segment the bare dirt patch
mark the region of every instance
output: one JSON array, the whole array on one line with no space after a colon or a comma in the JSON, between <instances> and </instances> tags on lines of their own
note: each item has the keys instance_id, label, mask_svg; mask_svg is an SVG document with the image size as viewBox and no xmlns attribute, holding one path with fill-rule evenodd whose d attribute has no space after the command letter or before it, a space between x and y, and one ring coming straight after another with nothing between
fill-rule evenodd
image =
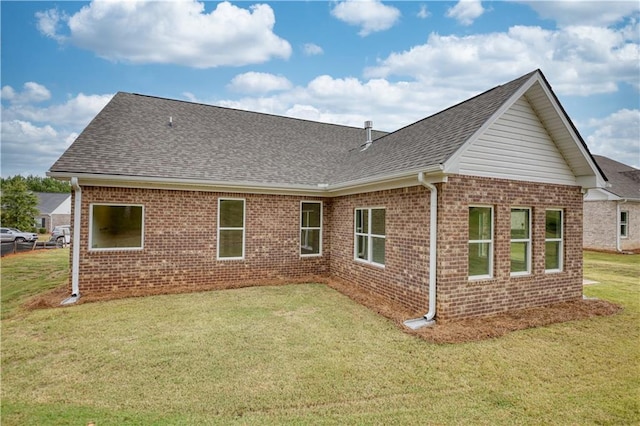
<instances>
[{"instance_id":1,"label":"bare dirt patch","mask_svg":"<svg viewBox=\"0 0 640 426\"><path fill-rule=\"evenodd\" d=\"M405 332L433 343L447 344L477 341L499 337L514 331L544 326L552 324L586 319L594 317L614 315L622 310L621 306L604 300L588 299L559 303L547 306L508 311L496 315L442 323L414 331L404 326L403 322L408 319L420 317L425 312L416 312L376 294L338 280L327 280L318 279L313 282L323 282L358 303L391 320ZM164 294L185 293L204 290L185 286L185 287L166 289L149 289L135 293L128 291L82 297L79 303L87 303L125 298ZM30 299L24 306L27 310L59 307L62 300L69 296L69 286L65 285ZM260 283L256 282L249 285L234 283L224 286L217 285L213 290L229 289L260 285L276 285L280 283L269 282Z\"/></svg>"}]
</instances>

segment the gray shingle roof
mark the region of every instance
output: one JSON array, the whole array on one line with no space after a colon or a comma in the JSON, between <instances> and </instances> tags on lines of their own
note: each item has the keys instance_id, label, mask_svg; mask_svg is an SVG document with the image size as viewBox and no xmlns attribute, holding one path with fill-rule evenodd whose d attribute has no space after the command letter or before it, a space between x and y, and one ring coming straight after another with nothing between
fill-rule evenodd
<instances>
[{"instance_id":1,"label":"gray shingle roof","mask_svg":"<svg viewBox=\"0 0 640 426\"><path fill-rule=\"evenodd\" d=\"M357 180L374 178L443 163L467 141L537 70L511 82L494 88L468 100L392 133L372 132L375 140L368 150L359 149L366 139L365 129L316 122L187 102L119 92L114 97L51 168L50 172L65 174L81 173L241 183L299 185L336 184Z\"/></svg>"},{"instance_id":2,"label":"gray shingle roof","mask_svg":"<svg viewBox=\"0 0 640 426\"><path fill-rule=\"evenodd\" d=\"M594 158L608 178L608 182L611 186L606 190L622 198L640 200L640 169L635 168L600 155L593 155Z\"/></svg>"},{"instance_id":3,"label":"gray shingle roof","mask_svg":"<svg viewBox=\"0 0 640 426\"><path fill-rule=\"evenodd\" d=\"M33 193L38 197L38 203L37 208L41 214L50 214L57 208L66 200L72 195L69 193L47 193L37 192Z\"/></svg>"}]
</instances>

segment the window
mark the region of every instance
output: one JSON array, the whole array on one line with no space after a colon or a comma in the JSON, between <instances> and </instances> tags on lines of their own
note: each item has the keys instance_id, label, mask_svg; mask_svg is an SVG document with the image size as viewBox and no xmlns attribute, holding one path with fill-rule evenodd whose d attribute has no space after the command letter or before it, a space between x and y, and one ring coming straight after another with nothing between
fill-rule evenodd
<instances>
[{"instance_id":1,"label":"window","mask_svg":"<svg viewBox=\"0 0 640 426\"><path fill-rule=\"evenodd\" d=\"M385 264L385 258L386 212L384 208L363 208L355 210L355 259L361 261L382 266Z\"/></svg>"},{"instance_id":2,"label":"window","mask_svg":"<svg viewBox=\"0 0 640 426\"><path fill-rule=\"evenodd\" d=\"M545 270L548 272L556 272L562 270L563 248L563 210L547 210L546 213L545 238Z\"/></svg>"},{"instance_id":3,"label":"window","mask_svg":"<svg viewBox=\"0 0 640 426\"><path fill-rule=\"evenodd\" d=\"M301 229L300 252L301 256L308 256L321 255L322 247L322 202L301 202Z\"/></svg>"},{"instance_id":4,"label":"window","mask_svg":"<svg viewBox=\"0 0 640 426\"><path fill-rule=\"evenodd\" d=\"M244 259L244 254L245 230L244 226L245 222L245 199L219 199L218 206L218 245L217 247L218 259Z\"/></svg>"},{"instance_id":5,"label":"window","mask_svg":"<svg viewBox=\"0 0 640 426\"><path fill-rule=\"evenodd\" d=\"M620 211L620 237L627 238L628 236L628 211Z\"/></svg>"},{"instance_id":6,"label":"window","mask_svg":"<svg viewBox=\"0 0 640 426\"><path fill-rule=\"evenodd\" d=\"M468 256L469 278L472 279L491 278L493 265L493 207L471 206L469 209L469 252Z\"/></svg>"},{"instance_id":7,"label":"window","mask_svg":"<svg viewBox=\"0 0 640 426\"><path fill-rule=\"evenodd\" d=\"M524 275L530 273L531 257L531 234L530 209L526 208L511 208L511 229L510 234L511 242L510 249L511 275Z\"/></svg>"},{"instance_id":8,"label":"window","mask_svg":"<svg viewBox=\"0 0 640 426\"><path fill-rule=\"evenodd\" d=\"M99 204L91 204L90 209L90 250L122 250L143 249L144 224L144 209L142 205L121 205Z\"/></svg>"}]
</instances>

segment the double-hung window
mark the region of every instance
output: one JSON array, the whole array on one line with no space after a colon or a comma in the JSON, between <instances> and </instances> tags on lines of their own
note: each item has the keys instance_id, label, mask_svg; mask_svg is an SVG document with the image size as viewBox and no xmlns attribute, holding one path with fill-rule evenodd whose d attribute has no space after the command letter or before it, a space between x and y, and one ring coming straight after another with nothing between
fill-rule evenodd
<instances>
[{"instance_id":1,"label":"double-hung window","mask_svg":"<svg viewBox=\"0 0 640 426\"><path fill-rule=\"evenodd\" d=\"M562 270L563 266L563 211L559 209L546 210L545 239L545 272L558 272Z\"/></svg>"},{"instance_id":2,"label":"double-hung window","mask_svg":"<svg viewBox=\"0 0 640 426\"><path fill-rule=\"evenodd\" d=\"M386 219L386 212L385 208L359 208L355 210L355 243L354 251L356 260L380 266L384 266L385 262Z\"/></svg>"},{"instance_id":3,"label":"double-hung window","mask_svg":"<svg viewBox=\"0 0 640 426\"><path fill-rule=\"evenodd\" d=\"M322 202L302 202L301 204L301 215L300 224L301 228L300 251L300 256L318 256L322 254Z\"/></svg>"},{"instance_id":4,"label":"double-hung window","mask_svg":"<svg viewBox=\"0 0 640 426\"><path fill-rule=\"evenodd\" d=\"M531 273L531 217L529 208L512 208L510 217L511 225L510 236L511 240L510 247L511 275L525 275Z\"/></svg>"},{"instance_id":5,"label":"double-hung window","mask_svg":"<svg viewBox=\"0 0 640 426\"><path fill-rule=\"evenodd\" d=\"M628 236L628 211L620 211L620 237L625 238L629 237Z\"/></svg>"},{"instance_id":6,"label":"double-hung window","mask_svg":"<svg viewBox=\"0 0 640 426\"><path fill-rule=\"evenodd\" d=\"M491 278L493 273L493 208L482 206L469 206L469 230L468 259L469 279L476 279Z\"/></svg>"},{"instance_id":7,"label":"double-hung window","mask_svg":"<svg viewBox=\"0 0 640 426\"><path fill-rule=\"evenodd\" d=\"M218 224L217 253L218 259L244 259L245 232L245 199L218 199Z\"/></svg>"},{"instance_id":8,"label":"double-hung window","mask_svg":"<svg viewBox=\"0 0 640 426\"><path fill-rule=\"evenodd\" d=\"M144 234L144 208L142 205L110 204L90 204L90 234L89 238L90 242L89 246L91 250L99 251L104 250L139 250L143 248Z\"/></svg>"}]
</instances>

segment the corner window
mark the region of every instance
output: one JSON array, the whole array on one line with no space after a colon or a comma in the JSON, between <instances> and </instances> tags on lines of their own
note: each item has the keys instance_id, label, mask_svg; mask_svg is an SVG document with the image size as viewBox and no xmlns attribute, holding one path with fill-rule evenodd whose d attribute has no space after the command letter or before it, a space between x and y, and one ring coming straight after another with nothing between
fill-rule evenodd
<instances>
[{"instance_id":1,"label":"corner window","mask_svg":"<svg viewBox=\"0 0 640 426\"><path fill-rule=\"evenodd\" d=\"M90 204L90 241L89 245L91 250L134 250L143 248L144 224L144 209L142 205L122 205L100 204Z\"/></svg>"},{"instance_id":2,"label":"corner window","mask_svg":"<svg viewBox=\"0 0 640 426\"><path fill-rule=\"evenodd\" d=\"M511 223L510 238L511 238L510 249L511 275L525 275L530 273L531 257L531 235L530 208L511 208Z\"/></svg>"},{"instance_id":3,"label":"corner window","mask_svg":"<svg viewBox=\"0 0 640 426\"><path fill-rule=\"evenodd\" d=\"M493 271L493 207L471 206L469 209L469 250L468 257L469 279L474 279L491 278Z\"/></svg>"},{"instance_id":4,"label":"corner window","mask_svg":"<svg viewBox=\"0 0 640 426\"><path fill-rule=\"evenodd\" d=\"M218 204L218 230L217 247L218 259L244 259L245 230L245 199L219 199Z\"/></svg>"},{"instance_id":5,"label":"corner window","mask_svg":"<svg viewBox=\"0 0 640 426\"><path fill-rule=\"evenodd\" d=\"M563 267L562 263L563 255L563 210L547 210L546 213L545 238L545 268L546 272L557 272L561 271Z\"/></svg>"},{"instance_id":6,"label":"corner window","mask_svg":"<svg viewBox=\"0 0 640 426\"><path fill-rule=\"evenodd\" d=\"M386 212L384 208L360 208L355 210L355 258L356 260L381 266L384 266L385 262L386 218Z\"/></svg>"},{"instance_id":7,"label":"corner window","mask_svg":"<svg viewBox=\"0 0 640 426\"><path fill-rule=\"evenodd\" d=\"M322 202L301 202L301 215L300 224L301 228L300 253L301 256L316 256L321 255L322 249Z\"/></svg>"},{"instance_id":8,"label":"corner window","mask_svg":"<svg viewBox=\"0 0 640 426\"><path fill-rule=\"evenodd\" d=\"M628 211L620 211L620 237L627 238L628 236Z\"/></svg>"}]
</instances>

